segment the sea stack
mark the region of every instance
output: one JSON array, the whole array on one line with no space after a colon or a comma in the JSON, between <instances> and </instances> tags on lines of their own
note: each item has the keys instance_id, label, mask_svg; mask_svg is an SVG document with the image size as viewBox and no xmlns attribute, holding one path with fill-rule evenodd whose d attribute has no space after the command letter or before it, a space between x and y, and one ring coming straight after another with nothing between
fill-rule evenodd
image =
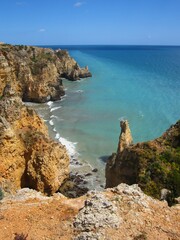
<instances>
[{"instance_id":1,"label":"sea stack","mask_svg":"<svg viewBox=\"0 0 180 240\"><path fill-rule=\"evenodd\" d=\"M125 149L123 148L125 148L132 144L133 140L129 126L128 121L126 120L122 120L124 121L120 121L121 132L120 134L118 148L117 152L120 153Z\"/></svg>"}]
</instances>

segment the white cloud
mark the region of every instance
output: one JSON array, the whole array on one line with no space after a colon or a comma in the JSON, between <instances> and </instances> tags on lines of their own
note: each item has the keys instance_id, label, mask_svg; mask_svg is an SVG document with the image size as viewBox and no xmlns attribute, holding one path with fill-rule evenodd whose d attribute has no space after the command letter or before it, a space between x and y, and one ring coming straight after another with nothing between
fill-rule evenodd
<instances>
[{"instance_id":1,"label":"white cloud","mask_svg":"<svg viewBox=\"0 0 180 240\"><path fill-rule=\"evenodd\" d=\"M86 2L79 2L81 1L77 2L74 4L74 7L80 7Z\"/></svg>"},{"instance_id":2,"label":"white cloud","mask_svg":"<svg viewBox=\"0 0 180 240\"><path fill-rule=\"evenodd\" d=\"M45 32L47 30L43 28L38 31L40 32Z\"/></svg>"}]
</instances>

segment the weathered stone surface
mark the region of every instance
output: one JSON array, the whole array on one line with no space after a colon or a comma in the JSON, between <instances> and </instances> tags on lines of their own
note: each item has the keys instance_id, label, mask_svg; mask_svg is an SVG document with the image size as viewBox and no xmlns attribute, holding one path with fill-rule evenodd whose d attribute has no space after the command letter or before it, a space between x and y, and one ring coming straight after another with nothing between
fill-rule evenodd
<instances>
[{"instance_id":1,"label":"weathered stone surface","mask_svg":"<svg viewBox=\"0 0 180 240\"><path fill-rule=\"evenodd\" d=\"M8 85L4 91L4 94L0 101L0 176L0 184L4 189L9 191L24 187L30 187L47 194L52 194L57 191L64 180L68 177L69 171L69 158L64 146L53 141L49 137L47 128L43 121L36 113L33 109L25 106L19 96L18 97Z\"/></svg>"},{"instance_id":2,"label":"weathered stone surface","mask_svg":"<svg viewBox=\"0 0 180 240\"><path fill-rule=\"evenodd\" d=\"M83 78L92 77L92 74L89 72L88 67L83 68L81 69L77 64L76 67L69 70L64 74L62 75L66 78L73 81L80 80L80 78Z\"/></svg>"},{"instance_id":3,"label":"weathered stone surface","mask_svg":"<svg viewBox=\"0 0 180 240\"><path fill-rule=\"evenodd\" d=\"M179 217L178 215L179 209L174 207L170 208L166 202L161 202L150 197L144 194L142 190L135 184L130 186L126 184L121 184L116 187L109 189L102 193L96 192L87 194L84 207L80 209L78 214L74 221L74 226L76 235L75 240L83 240L87 239L91 240L96 239L98 240L109 239L117 240L122 239L124 240L129 239L149 239L153 240L154 237L161 236L160 238L167 239L173 236L174 240L179 238L178 229L179 223L175 224L175 228L171 228L172 221L178 221ZM177 220L173 219L173 215ZM177 214L176 218L174 214ZM111 212L112 209L115 210Z\"/></svg>"},{"instance_id":4,"label":"weathered stone surface","mask_svg":"<svg viewBox=\"0 0 180 240\"><path fill-rule=\"evenodd\" d=\"M68 177L69 171L69 161L66 151L65 147L45 137L41 134L37 134L35 137L33 133L33 136L28 136L30 139L30 146L28 143L26 155L28 159L26 172L27 174L27 179L28 185L27 186L37 190L43 192L50 194L50 195L57 191L64 180ZM25 183L26 185L26 180Z\"/></svg>"},{"instance_id":5,"label":"weathered stone surface","mask_svg":"<svg viewBox=\"0 0 180 240\"><path fill-rule=\"evenodd\" d=\"M108 189L103 192L90 192L86 195L75 199L70 199L58 194L48 197L43 196L38 192L27 189L22 189L12 196L5 196L0 202L1 209L0 214L0 226L3 231L0 231L0 239L5 239L10 240L14 238L14 233L21 233L28 234L28 238L37 240L48 239L58 240L60 239L67 240L71 239L80 240L121 240L126 240L145 239L152 240L157 239L170 240L179 240L180 234L180 210L179 205L169 207L166 202L157 200L145 195L137 185L128 186L127 184L121 184L114 188ZM109 217L113 208L115 211L115 218ZM77 228L72 226L77 222ZM88 228L90 231L83 231Z\"/></svg>"},{"instance_id":6,"label":"weathered stone surface","mask_svg":"<svg viewBox=\"0 0 180 240\"><path fill-rule=\"evenodd\" d=\"M112 154L112 155L108 160L106 167L106 187L111 187L116 186L120 183L124 183L131 184L138 183L141 188L148 194L152 196L160 199L161 189L165 188L169 191L171 191L171 198L170 205L172 202L174 197L178 197L180 194L180 120L174 125L173 125L160 137L152 141L141 143L131 144L131 135L129 134L129 130L127 130L127 134L122 137L123 128L120 137L120 141L118 147L117 153ZM125 140L130 136L130 142Z\"/></svg>"},{"instance_id":7,"label":"weathered stone surface","mask_svg":"<svg viewBox=\"0 0 180 240\"><path fill-rule=\"evenodd\" d=\"M82 232L76 237L72 239L77 240L104 240L105 238L105 236L101 233L86 232Z\"/></svg>"},{"instance_id":8,"label":"weathered stone surface","mask_svg":"<svg viewBox=\"0 0 180 240\"><path fill-rule=\"evenodd\" d=\"M4 44L0 44L0 95L2 95L3 90L7 83L10 83L18 94L24 101L41 102L46 102L50 100L59 100L65 94L60 77L64 77L70 80L79 80L77 79L92 76L87 67L83 68L80 68L76 61L70 57L67 51L63 50L57 50L55 51L51 49L34 47L30 46L15 46Z\"/></svg>"},{"instance_id":9,"label":"weathered stone surface","mask_svg":"<svg viewBox=\"0 0 180 240\"><path fill-rule=\"evenodd\" d=\"M74 226L77 232L81 232L80 233L75 239L103 239L99 237L102 235L102 231L106 228L118 228L121 222L121 218L117 214L117 209L115 205L110 201L101 193L90 193L90 198L88 198L85 202L85 207L81 209L74 222ZM87 234L86 232L91 232L91 234ZM96 236L98 238L93 238Z\"/></svg>"},{"instance_id":10,"label":"weathered stone surface","mask_svg":"<svg viewBox=\"0 0 180 240\"><path fill-rule=\"evenodd\" d=\"M121 131L120 137L119 139L118 150L117 150L119 153L123 151L124 149L125 148L132 144L133 141L131 133L128 122L126 119L125 121L121 121L120 123Z\"/></svg>"},{"instance_id":11,"label":"weathered stone surface","mask_svg":"<svg viewBox=\"0 0 180 240\"><path fill-rule=\"evenodd\" d=\"M14 193L16 194L10 195L5 196L3 200L2 199L1 203L5 201L5 202L9 203L7 202L24 202L30 200L39 200L43 201L52 199L51 198L51 197L46 196L42 194L42 193L32 189L26 188L21 188L23 189L19 189Z\"/></svg>"}]
</instances>

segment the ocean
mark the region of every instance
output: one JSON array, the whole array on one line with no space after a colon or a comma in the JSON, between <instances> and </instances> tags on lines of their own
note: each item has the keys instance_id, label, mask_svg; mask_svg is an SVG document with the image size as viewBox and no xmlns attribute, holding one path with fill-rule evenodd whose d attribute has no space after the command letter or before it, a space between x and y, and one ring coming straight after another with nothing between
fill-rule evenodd
<instances>
[{"instance_id":1,"label":"ocean","mask_svg":"<svg viewBox=\"0 0 180 240\"><path fill-rule=\"evenodd\" d=\"M129 121L134 143L151 140L159 136L180 118L180 47L173 46L45 46L55 49L59 48L68 50L71 56L78 62L81 67L88 65L93 77L74 82L63 80L63 83L66 90L66 95L61 101L53 102L41 105L36 105L37 110L46 121L49 126L50 134L55 138L67 146L71 155L92 168L98 168L99 179L104 179L105 162L112 152L116 152L117 148L120 131L120 120L125 119Z\"/></svg>"}]
</instances>

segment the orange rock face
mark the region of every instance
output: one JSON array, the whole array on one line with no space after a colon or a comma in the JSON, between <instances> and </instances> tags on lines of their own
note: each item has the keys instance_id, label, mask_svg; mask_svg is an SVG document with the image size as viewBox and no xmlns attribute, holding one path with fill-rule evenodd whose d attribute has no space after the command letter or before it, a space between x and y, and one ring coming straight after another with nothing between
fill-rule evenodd
<instances>
[{"instance_id":1,"label":"orange rock face","mask_svg":"<svg viewBox=\"0 0 180 240\"><path fill-rule=\"evenodd\" d=\"M57 191L64 180L68 177L69 171L69 158L65 148L60 144L55 142L49 138L47 128L42 119L38 116L34 110L24 105L19 97L14 93L9 86L9 90L6 90L0 102L0 170L0 183L3 188L11 191L26 186L37 190L47 194L52 194Z\"/></svg>"},{"instance_id":2,"label":"orange rock face","mask_svg":"<svg viewBox=\"0 0 180 240\"><path fill-rule=\"evenodd\" d=\"M80 68L76 61L70 57L67 51L63 50L54 50L46 48L42 48L27 46L17 46L2 44L0 47L0 95L2 95L3 90L7 83L11 83L11 84L15 90L24 101L39 102L46 102L50 100L59 100L65 93L62 84L62 80L59 78L63 77L71 80L76 80L92 76L87 67L85 68Z\"/></svg>"}]
</instances>

